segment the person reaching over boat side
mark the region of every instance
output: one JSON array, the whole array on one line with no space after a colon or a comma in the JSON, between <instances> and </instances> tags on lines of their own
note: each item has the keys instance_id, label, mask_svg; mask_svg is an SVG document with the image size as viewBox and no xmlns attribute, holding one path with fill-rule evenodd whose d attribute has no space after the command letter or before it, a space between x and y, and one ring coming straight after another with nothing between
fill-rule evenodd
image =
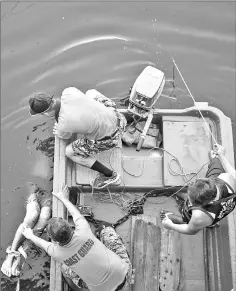
<instances>
[{"instance_id":1,"label":"person reaching over boat side","mask_svg":"<svg viewBox=\"0 0 236 291\"><path fill-rule=\"evenodd\" d=\"M31 187L29 190L30 194L26 202L26 214L22 224L20 224L16 232L11 246L8 247L6 251L7 253L6 259L4 261L1 268L2 273L9 277L14 276L19 276L23 265L27 257L27 253L31 246L31 243L25 239L25 237L21 234L25 224L32 228L36 236L41 236L43 231L46 226L47 222L51 216L52 206L52 198L46 194L42 193L36 185L31 183L27 185Z\"/></svg>"},{"instance_id":2,"label":"person reaching over boat side","mask_svg":"<svg viewBox=\"0 0 236 291\"><path fill-rule=\"evenodd\" d=\"M193 235L206 227L212 227L229 214L235 209L236 203L235 190L236 192L236 172L228 160L225 155L225 149L221 145L216 144L213 151L210 152L210 158L211 160L206 174L206 178L196 180L193 184L188 186L187 197L181 211L182 218L173 214L173 213L166 211L161 211L161 215L162 223L166 228L174 230L184 234Z\"/></svg>"},{"instance_id":3,"label":"person reaching over boat side","mask_svg":"<svg viewBox=\"0 0 236 291\"><path fill-rule=\"evenodd\" d=\"M130 281L132 269L128 254L122 241L111 225L107 223L103 223L99 228L99 232L100 240L96 238L92 231L88 222L75 206L68 200L69 192L68 187L64 186L61 192L52 194L56 197L63 203L72 216L75 226L75 230L73 230L69 223L64 219L59 217L55 217L49 220L47 227L47 232L53 242L46 241L34 235L31 228L25 227L23 231L23 235L45 251L56 260L61 263L61 269L65 279L69 285L74 290L79 290L78 287L88 289L91 291L114 291L123 290Z\"/></svg>"},{"instance_id":4,"label":"person reaching over boat side","mask_svg":"<svg viewBox=\"0 0 236 291\"><path fill-rule=\"evenodd\" d=\"M127 122L123 114L119 113L116 109L116 104L110 99L93 89L86 92L86 94L74 87L68 87L62 93L61 98L57 98L46 93L38 93L33 97L29 99L30 111L31 116L39 114L50 117L54 116L56 120L53 131L54 134L63 139L69 139L73 133L79 134L82 136L70 144L66 148L66 156L74 162L83 166L99 172L98 176L94 181L93 186L100 189L105 187L110 184L113 184L119 181L120 175L114 171L108 168L95 159L93 155L115 147L118 145L125 128Z\"/></svg>"}]
</instances>

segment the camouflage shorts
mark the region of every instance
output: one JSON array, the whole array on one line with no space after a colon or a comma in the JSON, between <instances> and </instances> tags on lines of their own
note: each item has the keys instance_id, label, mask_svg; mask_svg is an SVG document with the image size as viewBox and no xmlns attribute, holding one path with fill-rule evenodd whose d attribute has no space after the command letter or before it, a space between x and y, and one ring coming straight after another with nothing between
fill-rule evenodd
<instances>
[{"instance_id":1,"label":"camouflage shorts","mask_svg":"<svg viewBox=\"0 0 236 291\"><path fill-rule=\"evenodd\" d=\"M125 129L127 123L126 119L123 114L117 112L118 117L120 120L120 124L118 128L117 126L116 132L113 136L109 137L99 140L90 140L85 138L81 138L75 141L71 144L72 146L73 151L75 155L79 155L85 158L103 151L108 150L117 146Z\"/></svg>"},{"instance_id":2,"label":"camouflage shorts","mask_svg":"<svg viewBox=\"0 0 236 291\"><path fill-rule=\"evenodd\" d=\"M113 227L106 227L105 229L101 231L100 239L108 249L109 249L118 255L128 266L128 271L126 277L126 282L122 289L119 290L123 290L132 283L132 267L129 255L127 251L126 247L121 238L117 233Z\"/></svg>"},{"instance_id":3,"label":"camouflage shorts","mask_svg":"<svg viewBox=\"0 0 236 291\"><path fill-rule=\"evenodd\" d=\"M132 284L132 268L128 253L124 244L122 240L113 227L107 227L101 231L100 238L101 242L109 249L118 255L128 266L128 271L126 277L126 282L122 289L119 290L124 290L127 286L127 285ZM78 287L83 288L88 288L81 278L68 267L66 265L62 264L62 271L63 275L71 279Z\"/></svg>"}]
</instances>

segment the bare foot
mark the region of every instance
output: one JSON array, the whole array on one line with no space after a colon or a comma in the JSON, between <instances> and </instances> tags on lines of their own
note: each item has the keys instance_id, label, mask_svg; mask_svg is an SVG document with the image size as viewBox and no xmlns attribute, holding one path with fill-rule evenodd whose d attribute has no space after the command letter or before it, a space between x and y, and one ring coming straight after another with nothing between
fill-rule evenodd
<instances>
[{"instance_id":1,"label":"bare foot","mask_svg":"<svg viewBox=\"0 0 236 291\"><path fill-rule=\"evenodd\" d=\"M29 195L30 194L36 194L41 192L42 190L35 184L31 182L27 182L27 187Z\"/></svg>"},{"instance_id":2,"label":"bare foot","mask_svg":"<svg viewBox=\"0 0 236 291\"><path fill-rule=\"evenodd\" d=\"M8 247L6 251L7 253L6 259L5 260L2 265L1 269L2 273L9 277L14 276L19 276L25 261L27 257L27 255L22 247L19 248L18 251L11 251L11 247Z\"/></svg>"},{"instance_id":3,"label":"bare foot","mask_svg":"<svg viewBox=\"0 0 236 291\"><path fill-rule=\"evenodd\" d=\"M17 276L15 277L19 276L23 268L25 262L27 258L27 255L24 248L21 245L18 249L18 255L14 257L12 265L12 276Z\"/></svg>"},{"instance_id":4,"label":"bare foot","mask_svg":"<svg viewBox=\"0 0 236 291\"><path fill-rule=\"evenodd\" d=\"M15 254L13 253L9 253L11 254L7 254L7 256L2 265L1 269L2 273L9 277L11 277L12 273L12 266L13 260L15 256Z\"/></svg>"},{"instance_id":5,"label":"bare foot","mask_svg":"<svg viewBox=\"0 0 236 291\"><path fill-rule=\"evenodd\" d=\"M22 257L18 256L16 257L15 257L13 261L11 270L12 276L19 276L20 274L20 266L21 268L20 264L21 262L21 258Z\"/></svg>"}]
</instances>

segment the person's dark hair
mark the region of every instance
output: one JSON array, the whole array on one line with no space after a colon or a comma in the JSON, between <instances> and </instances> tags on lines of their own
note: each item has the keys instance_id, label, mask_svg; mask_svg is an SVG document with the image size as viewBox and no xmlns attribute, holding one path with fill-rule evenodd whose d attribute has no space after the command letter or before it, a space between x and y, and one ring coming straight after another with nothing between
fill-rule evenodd
<instances>
[{"instance_id":1,"label":"person's dark hair","mask_svg":"<svg viewBox=\"0 0 236 291\"><path fill-rule=\"evenodd\" d=\"M188 186L188 195L191 201L194 206L204 206L208 204L215 198L217 193L217 189L215 184L213 180L205 178L206 179L200 179L196 180L196 182L191 185Z\"/></svg>"},{"instance_id":2,"label":"person's dark hair","mask_svg":"<svg viewBox=\"0 0 236 291\"><path fill-rule=\"evenodd\" d=\"M64 219L60 217L53 217L48 221L46 230L47 230L48 235L55 241L61 243L59 244L64 244L69 243L73 235L73 231L71 227L68 222Z\"/></svg>"},{"instance_id":3,"label":"person's dark hair","mask_svg":"<svg viewBox=\"0 0 236 291\"><path fill-rule=\"evenodd\" d=\"M47 111L50 107L51 106L54 95L51 95L45 92L39 92L41 93L36 93L34 96L29 99L30 113L31 115L35 115L43 113Z\"/></svg>"}]
</instances>

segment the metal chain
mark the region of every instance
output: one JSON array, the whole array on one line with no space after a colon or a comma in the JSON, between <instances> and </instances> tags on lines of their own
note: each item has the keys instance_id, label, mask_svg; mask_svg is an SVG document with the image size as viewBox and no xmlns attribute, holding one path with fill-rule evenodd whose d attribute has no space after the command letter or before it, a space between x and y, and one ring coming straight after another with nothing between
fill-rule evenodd
<instances>
[{"instance_id":1,"label":"metal chain","mask_svg":"<svg viewBox=\"0 0 236 291\"><path fill-rule=\"evenodd\" d=\"M116 223L115 223L111 225L115 228L117 227L128 220L131 215L134 215L143 214L143 206L146 200L146 198L142 197L144 198L133 200L135 201L130 202L130 208L128 214L127 214L118 220ZM103 220L101 220L95 219L93 214L87 216L85 216L86 220L91 223L92 223L97 229L99 225L105 221Z\"/></svg>"},{"instance_id":2,"label":"metal chain","mask_svg":"<svg viewBox=\"0 0 236 291\"><path fill-rule=\"evenodd\" d=\"M172 192L177 189L171 189L173 191L168 191L170 193L165 192L161 192L157 188L146 193L140 198L135 198L134 200L130 201L128 206L129 210L127 214L118 220L113 224L111 225L115 228L127 221L131 215L135 215L142 214L144 213L143 209L143 205L144 205L147 199L147 197L156 197L164 195L170 195L171 192ZM89 215L84 217L86 218L88 222L92 223L95 227L96 228L103 222L105 221L103 220L99 220L94 218L94 214L92 213Z\"/></svg>"}]
</instances>

